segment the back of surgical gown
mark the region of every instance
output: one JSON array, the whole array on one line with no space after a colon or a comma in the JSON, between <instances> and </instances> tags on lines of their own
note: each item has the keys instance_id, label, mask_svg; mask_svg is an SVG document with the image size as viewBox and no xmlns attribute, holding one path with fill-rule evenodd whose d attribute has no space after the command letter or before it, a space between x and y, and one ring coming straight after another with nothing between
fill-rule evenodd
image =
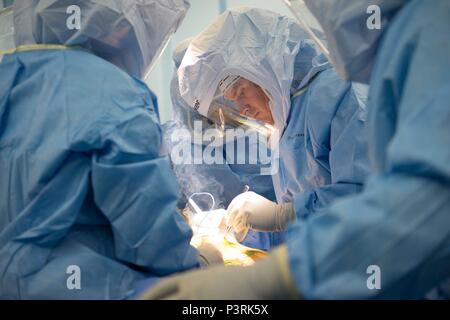
<instances>
[{"instance_id":1,"label":"back of surgical gown","mask_svg":"<svg viewBox=\"0 0 450 320\"><path fill-rule=\"evenodd\" d=\"M197 251L189 245L191 231L176 210L178 188L167 158L160 155L161 132L154 109L151 93L145 85L108 62L81 50L43 50L18 53L4 56L0 64L0 193L0 299L122 299L131 296L134 282L145 277L162 276L198 266Z\"/></svg>"}]
</instances>

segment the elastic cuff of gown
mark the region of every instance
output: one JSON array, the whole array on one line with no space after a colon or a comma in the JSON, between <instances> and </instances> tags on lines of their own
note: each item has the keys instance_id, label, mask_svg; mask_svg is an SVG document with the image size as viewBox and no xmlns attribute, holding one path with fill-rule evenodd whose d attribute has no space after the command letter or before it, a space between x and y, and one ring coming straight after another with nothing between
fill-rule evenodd
<instances>
[{"instance_id":1,"label":"elastic cuff of gown","mask_svg":"<svg viewBox=\"0 0 450 320\"><path fill-rule=\"evenodd\" d=\"M292 223L296 221L297 217L295 212L293 203L284 203L278 206L278 208L276 222L276 227L275 232L281 232L285 231L288 226Z\"/></svg>"}]
</instances>

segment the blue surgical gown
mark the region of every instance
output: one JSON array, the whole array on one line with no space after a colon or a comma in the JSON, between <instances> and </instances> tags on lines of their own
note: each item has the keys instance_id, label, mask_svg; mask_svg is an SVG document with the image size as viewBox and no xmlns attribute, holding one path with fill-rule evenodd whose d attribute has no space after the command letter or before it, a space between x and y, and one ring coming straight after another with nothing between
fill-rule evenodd
<instances>
[{"instance_id":1,"label":"blue surgical gown","mask_svg":"<svg viewBox=\"0 0 450 320\"><path fill-rule=\"evenodd\" d=\"M314 67L303 81L302 93L292 99L291 109L286 128L280 140L279 149L280 157L278 173L273 177L276 195L279 203L293 202L295 211L299 219L304 218L324 207L328 206L340 198L360 192L369 172L369 164L365 131L366 115L367 86L342 81L326 61Z\"/></svg>"},{"instance_id":2,"label":"blue surgical gown","mask_svg":"<svg viewBox=\"0 0 450 320\"><path fill-rule=\"evenodd\" d=\"M393 21L383 39L372 76L369 96L368 115L369 154L373 164L373 173L364 187L364 191L355 196L345 199L309 218L298 222L288 230L287 239L290 265L297 287L304 297L311 299L422 299L429 290L450 279L450 59L450 44L448 32L450 28L450 4L447 0L427 1L416 0L408 3ZM370 266L378 266L381 289L367 285L371 280Z\"/></svg>"},{"instance_id":3,"label":"blue surgical gown","mask_svg":"<svg viewBox=\"0 0 450 320\"><path fill-rule=\"evenodd\" d=\"M161 133L153 103L154 97L144 83L131 77L113 65L89 53L79 50L41 50L5 55L0 65L0 226L0 299L122 299L132 296L134 283L140 279L166 275L198 266L198 252L190 246L191 231L176 210L178 187L167 157L160 155ZM72 276L78 277L80 287L73 286L76 282ZM71 266L76 266L80 272L74 274Z\"/></svg>"}]
</instances>

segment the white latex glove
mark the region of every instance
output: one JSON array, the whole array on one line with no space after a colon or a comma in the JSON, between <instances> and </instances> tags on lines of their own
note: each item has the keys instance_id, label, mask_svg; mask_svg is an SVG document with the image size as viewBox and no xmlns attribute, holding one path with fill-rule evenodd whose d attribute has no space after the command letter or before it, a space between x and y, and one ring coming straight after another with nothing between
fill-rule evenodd
<instances>
[{"instance_id":1,"label":"white latex glove","mask_svg":"<svg viewBox=\"0 0 450 320\"><path fill-rule=\"evenodd\" d=\"M287 247L282 246L266 258L262 259L250 267L235 267L217 266L200 270L187 272L174 276L162 281L153 288L142 296L141 299L158 300L169 300L173 299L188 300L239 300L280 299L290 299L301 298L295 286L288 266Z\"/></svg>"},{"instance_id":2,"label":"white latex glove","mask_svg":"<svg viewBox=\"0 0 450 320\"><path fill-rule=\"evenodd\" d=\"M227 225L233 227L236 233L241 233L248 228L258 231L268 232L273 231L281 231L285 230L288 224L296 219L296 217L292 203L282 204L277 204L253 192L247 192L239 195L229 204L226 220Z\"/></svg>"},{"instance_id":3,"label":"white latex glove","mask_svg":"<svg viewBox=\"0 0 450 320\"><path fill-rule=\"evenodd\" d=\"M214 265L222 265L224 264L223 257L221 253L214 245L207 243L202 243L197 249L199 253L200 263L201 263L201 267L208 267Z\"/></svg>"}]
</instances>

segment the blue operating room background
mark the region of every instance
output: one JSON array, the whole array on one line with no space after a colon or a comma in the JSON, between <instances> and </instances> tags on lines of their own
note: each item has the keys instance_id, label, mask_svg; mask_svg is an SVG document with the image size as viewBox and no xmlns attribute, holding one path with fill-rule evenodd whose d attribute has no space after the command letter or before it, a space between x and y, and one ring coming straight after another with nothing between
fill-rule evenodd
<instances>
[{"instance_id":1,"label":"blue operating room background","mask_svg":"<svg viewBox=\"0 0 450 320\"><path fill-rule=\"evenodd\" d=\"M290 12L281 0L191 0L191 8L181 26L174 36L163 54L160 58L146 81L149 86L156 94L158 98L160 116L163 123L171 119L173 114L172 106L170 96L170 82L172 78L174 67L172 57L172 52L180 42L189 37L197 35L219 15L228 8L239 6L252 6L270 10L292 17Z\"/></svg>"}]
</instances>

